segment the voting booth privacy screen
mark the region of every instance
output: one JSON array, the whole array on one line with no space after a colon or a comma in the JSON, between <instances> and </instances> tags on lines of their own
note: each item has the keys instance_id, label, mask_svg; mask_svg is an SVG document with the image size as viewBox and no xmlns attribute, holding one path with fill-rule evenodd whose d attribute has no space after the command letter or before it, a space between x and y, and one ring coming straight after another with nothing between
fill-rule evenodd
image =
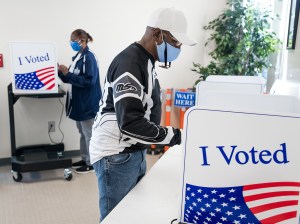
<instances>
[{"instance_id":1,"label":"voting booth privacy screen","mask_svg":"<svg viewBox=\"0 0 300 224\"><path fill-rule=\"evenodd\" d=\"M269 95L262 94L263 86L258 80L240 78L232 80L221 80L222 76L215 79L199 83L197 87L197 106L189 109L185 114L183 137L183 164L181 186L179 221L183 223L245 224L243 223L282 224L299 224L300 160L299 152L300 114L300 106L299 99L291 96Z\"/></svg>"},{"instance_id":2,"label":"voting booth privacy screen","mask_svg":"<svg viewBox=\"0 0 300 224\"><path fill-rule=\"evenodd\" d=\"M215 92L215 91L227 93L238 93L259 94L263 94L265 87L265 82L262 77L252 76L226 76L216 75L212 75L207 77L206 81L200 82L196 87L196 105L201 105L205 99L205 95L209 92Z\"/></svg>"},{"instance_id":3,"label":"voting booth privacy screen","mask_svg":"<svg viewBox=\"0 0 300 224\"><path fill-rule=\"evenodd\" d=\"M26 94L49 93L58 93L57 71L57 67L56 50L54 43L48 42L20 42L15 41L11 43L11 48L12 76L12 80L13 92L16 94Z\"/></svg>"},{"instance_id":4,"label":"voting booth privacy screen","mask_svg":"<svg viewBox=\"0 0 300 224\"><path fill-rule=\"evenodd\" d=\"M184 134L184 155L181 200L180 221L186 223L285 223L294 224L298 223L299 217L300 164L299 147L300 117L292 114L260 113L251 113L239 111L221 110L193 107L186 112Z\"/></svg>"}]
</instances>

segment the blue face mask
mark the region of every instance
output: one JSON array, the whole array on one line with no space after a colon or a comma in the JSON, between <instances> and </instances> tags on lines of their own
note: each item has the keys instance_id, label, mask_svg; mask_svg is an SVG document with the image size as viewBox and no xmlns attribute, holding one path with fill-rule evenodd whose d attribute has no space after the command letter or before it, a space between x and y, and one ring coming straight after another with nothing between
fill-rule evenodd
<instances>
[{"instance_id":1,"label":"blue face mask","mask_svg":"<svg viewBox=\"0 0 300 224\"><path fill-rule=\"evenodd\" d=\"M181 49L179 48L177 48L164 41L163 42L163 43L159 45L157 45L158 59L159 62L171 62L175 60L179 56ZM165 51L166 49L167 57L165 61L165 58Z\"/></svg>"},{"instance_id":2,"label":"blue face mask","mask_svg":"<svg viewBox=\"0 0 300 224\"><path fill-rule=\"evenodd\" d=\"M81 45L76 41L71 41L70 44L73 50L76 51L80 51L81 49Z\"/></svg>"}]
</instances>

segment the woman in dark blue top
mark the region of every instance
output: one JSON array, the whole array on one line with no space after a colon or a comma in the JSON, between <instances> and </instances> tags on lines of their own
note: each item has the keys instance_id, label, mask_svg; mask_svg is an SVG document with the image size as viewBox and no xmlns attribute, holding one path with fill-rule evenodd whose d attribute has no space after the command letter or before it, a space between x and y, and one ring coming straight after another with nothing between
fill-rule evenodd
<instances>
[{"instance_id":1,"label":"woman in dark blue top","mask_svg":"<svg viewBox=\"0 0 300 224\"><path fill-rule=\"evenodd\" d=\"M99 108L99 102L102 96L99 78L99 69L97 59L94 53L87 46L88 42L92 42L93 38L85 31L80 29L73 31L70 38L70 43L73 50L78 53L72 58L72 63L68 69L65 65L59 65L58 74L62 81L69 84L66 106L66 115L70 118L76 121L76 125L80 134L80 151L82 160L71 165L75 168L77 173L85 173L93 171L93 168L90 163L89 148L89 143L91 136L93 122Z\"/></svg>"}]
</instances>

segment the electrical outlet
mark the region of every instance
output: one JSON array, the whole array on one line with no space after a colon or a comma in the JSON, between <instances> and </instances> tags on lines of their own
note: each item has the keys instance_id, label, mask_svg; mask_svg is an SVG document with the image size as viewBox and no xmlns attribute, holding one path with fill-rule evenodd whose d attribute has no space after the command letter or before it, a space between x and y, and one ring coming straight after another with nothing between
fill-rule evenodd
<instances>
[{"instance_id":1,"label":"electrical outlet","mask_svg":"<svg viewBox=\"0 0 300 224\"><path fill-rule=\"evenodd\" d=\"M48 121L48 132L55 132L55 122L53 121Z\"/></svg>"}]
</instances>

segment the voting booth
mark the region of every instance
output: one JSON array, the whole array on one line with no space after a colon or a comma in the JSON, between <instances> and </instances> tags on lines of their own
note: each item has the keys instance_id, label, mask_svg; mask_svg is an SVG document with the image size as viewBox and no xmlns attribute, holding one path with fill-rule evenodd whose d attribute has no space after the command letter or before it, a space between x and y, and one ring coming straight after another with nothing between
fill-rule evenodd
<instances>
[{"instance_id":1,"label":"voting booth","mask_svg":"<svg viewBox=\"0 0 300 224\"><path fill-rule=\"evenodd\" d=\"M273 84L270 90L270 94L277 95L286 95L300 97L300 85L299 83L291 82L284 80L278 80L277 78Z\"/></svg>"},{"instance_id":2,"label":"voting booth","mask_svg":"<svg viewBox=\"0 0 300 224\"><path fill-rule=\"evenodd\" d=\"M13 93L18 94L31 94L40 93L44 94L51 93L58 93L58 82L57 67L56 50L54 43L48 42L28 42L14 41L11 42L12 82Z\"/></svg>"},{"instance_id":3,"label":"voting booth","mask_svg":"<svg viewBox=\"0 0 300 224\"><path fill-rule=\"evenodd\" d=\"M249 88L237 88L233 92L231 87L239 82L234 79L227 82L215 80L219 88L213 85L209 89L206 81L199 85L206 86L206 91L197 92L195 97L199 104L186 111L181 145L176 145L167 150L146 175L113 210L103 221L103 224L136 223L150 224L155 223L238 224L278 224L298 224L299 218L299 202L300 180L299 170L300 162L299 152L300 106L298 97L288 96L263 94L263 91L247 91L252 88L256 90L263 89L263 84L258 88L252 87L259 84L243 80ZM194 99L179 94L178 99Z\"/></svg>"},{"instance_id":4,"label":"voting booth","mask_svg":"<svg viewBox=\"0 0 300 224\"><path fill-rule=\"evenodd\" d=\"M206 81L203 81L198 84L196 88L196 105L201 105L201 100L206 98L201 97L202 95L207 93L208 92L216 91L221 92L242 93L257 94L261 94L264 92L265 86L265 82L263 78L262 77L252 76L226 76L212 75L207 77Z\"/></svg>"},{"instance_id":5,"label":"voting booth","mask_svg":"<svg viewBox=\"0 0 300 224\"><path fill-rule=\"evenodd\" d=\"M178 222L183 223L273 223L284 223L295 224L299 222L300 160L299 152L300 114L300 103L298 98L290 96L268 95L262 94L262 86L256 83L240 83L238 88L235 82L214 82L200 82L197 88L197 106L189 109L185 115L183 140L182 175L180 199L180 208Z\"/></svg>"},{"instance_id":6,"label":"voting booth","mask_svg":"<svg viewBox=\"0 0 300 224\"><path fill-rule=\"evenodd\" d=\"M56 53L55 45L50 42L11 42L12 72L12 82L8 85L7 90L10 127L11 156L12 176L16 182L21 182L22 178L22 173L54 169L65 168L63 174L64 178L68 181L72 179L72 173L71 168L73 159L65 157L64 151L65 147L63 142L57 143L30 145L24 145L17 147L17 142L15 130L15 125L14 106L20 98L24 97L41 99L52 98L60 98L64 97L66 93L62 89L58 88L58 83Z\"/></svg>"}]
</instances>

